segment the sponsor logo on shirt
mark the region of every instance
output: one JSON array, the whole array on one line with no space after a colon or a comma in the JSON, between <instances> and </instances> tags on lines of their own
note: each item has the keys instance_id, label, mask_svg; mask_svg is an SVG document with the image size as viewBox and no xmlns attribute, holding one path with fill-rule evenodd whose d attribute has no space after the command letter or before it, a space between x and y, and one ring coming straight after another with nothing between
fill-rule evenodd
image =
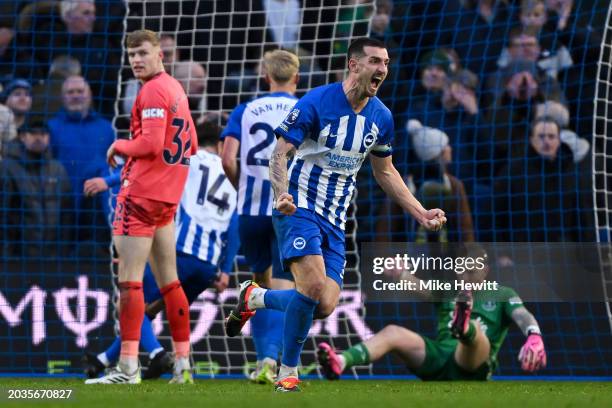
<instances>
[{"instance_id":1,"label":"sponsor logo on shirt","mask_svg":"<svg viewBox=\"0 0 612 408\"><path fill-rule=\"evenodd\" d=\"M164 118L165 114L165 110L162 108L147 108L142 111L142 119L157 118Z\"/></svg>"},{"instance_id":2,"label":"sponsor logo on shirt","mask_svg":"<svg viewBox=\"0 0 612 408\"><path fill-rule=\"evenodd\" d=\"M328 166L333 169L344 169L350 171L352 171L360 167L363 160L363 156L351 156L343 155L329 152L324 155L328 162Z\"/></svg>"}]
</instances>

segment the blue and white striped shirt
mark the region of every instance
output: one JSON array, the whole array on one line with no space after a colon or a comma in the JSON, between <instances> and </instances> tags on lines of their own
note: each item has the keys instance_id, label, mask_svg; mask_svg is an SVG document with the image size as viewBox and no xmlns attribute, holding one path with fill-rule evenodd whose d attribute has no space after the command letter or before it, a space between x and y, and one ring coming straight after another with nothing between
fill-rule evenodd
<instances>
[{"instance_id":1,"label":"blue and white striped shirt","mask_svg":"<svg viewBox=\"0 0 612 408\"><path fill-rule=\"evenodd\" d=\"M366 106L357 115L352 109L342 88L342 83L333 83L312 90L299 100L293 109L275 131L277 135L282 137L297 147L297 152L289 167L289 191L298 207L312 210L339 228L344 229L347 211L355 186L356 175L369 152L382 158L393 154L391 145L394 129L392 113L377 97L370 98Z\"/></svg>"},{"instance_id":2,"label":"blue and white striped shirt","mask_svg":"<svg viewBox=\"0 0 612 408\"><path fill-rule=\"evenodd\" d=\"M237 227L238 218L235 213L236 203L236 192L224 173L220 156L200 149L196 155L191 156L188 176L177 214L176 221L176 247L177 251L193 255L200 259L219 266L222 271L227 272L231 271L231 263L239 245ZM233 255L227 256L221 256L229 248ZM227 265L218 265L225 258Z\"/></svg>"},{"instance_id":3,"label":"blue and white striped shirt","mask_svg":"<svg viewBox=\"0 0 612 408\"><path fill-rule=\"evenodd\" d=\"M240 149L240 173L238 195L238 211L239 215L264 216L272 216L272 191L269 176L269 159L277 141L273 131L287 115L296 103L297 98L284 92L278 92L264 95L241 105L234 109L222 134L222 139L229 136L237 139L241 142Z\"/></svg>"}]
</instances>

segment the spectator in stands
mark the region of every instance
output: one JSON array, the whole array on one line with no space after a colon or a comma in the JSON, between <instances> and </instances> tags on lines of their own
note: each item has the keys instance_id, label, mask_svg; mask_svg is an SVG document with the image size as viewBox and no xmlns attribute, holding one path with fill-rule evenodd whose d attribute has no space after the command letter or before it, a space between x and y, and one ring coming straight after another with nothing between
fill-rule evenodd
<instances>
[{"instance_id":1,"label":"spectator in stands","mask_svg":"<svg viewBox=\"0 0 612 408\"><path fill-rule=\"evenodd\" d=\"M459 68L452 56L446 49L438 49L427 53L420 59L421 73L421 85L426 92L440 93L445 87L448 75Z\"/></svg>"},{"instance_id":2,"label":"spectator in stands","mask_svg":"<svg viewBox=\"0 0 612 408\"><path fill-rule=\"evenodd\" d=\"M598 17L594 15L597 9L593 3L589 1L576 2L572 0L546 0L549 18L545 28L553 40L565 46L569 52L573 64L568 68L560 72L558 79L569 99L572 127L580 134L586 135L592 132L593 102L595 94L595 81L597 77L597 63L603 38L602 27L593 26L593 21Z\"/></svg>"},{"instance_id":3,"label":"spectator in stands","mask_svg":"<svg viewBox=\"0 0 612 408\"><path fill-rule=\"evenodd\" d=\"M560 141L560 126L550 117L543 116L533 121L527 154L505 163L496 179L494 187L495 193L496 241L509 242L575 242L581 240L581 228L578 196L577 191L577 172L569 147Z\"/></svg>"},{"instance_id":4,"label":"spectator in stands","mask_svg":"<svg viewBox=\"0 0 612 408\"><path fill-rule=\"evenodd\" d=\"M567 48L554 39L554 35L543 30L541 26L519 26L512 29L509 36L508 47L503 50L497 62L499 67L504 68L514 61L524 60L536 62L539 68L547 73L550 77L557 78L558 72L571 66L572 60Z\"/></svg>"},{"instance_id":5,"label":"spectator in stands","mask_svg":"<svg viewBox=\"0 0 612 408\"><path fill-rule=\"evenodd\" d=\"M377 95L392 111L404 112L407 106L404 100L398 101L392 96L397 87L401 87L396 91L401 94L407 93L405 83L407 77L405 71L401 65L401 48L392 35L390 26L393 10L393 2L390 0L376 0L376 10L370 20L370 30L369 37L377 39L385 43L390 57L389 75L388 80L390 80L389 84L383 83Z\"/></svg>"},{"instance_id":6,"label":"spectator in stands","mask_svg":"<svg viewBox=\"0 0 612 408\"><path fill-rule=\"evenodd\" d=\"M58 55L69 55L80 61L82 68L82 73L85 77L93 79L91 86L95 99L100 102L101 112L109 117L114 114L113 104L116 94L116 83L121 57L121 33L94 30L97 17L95 0L63 0L55 2L44 1L33 3L22 11L20 18L20 49L32 49L37 69L43 74L35 79L46 80L51 63Z\"/></svg>"},{"instance_id":7,"label":"spectator in stands","mask_svg":"<svg viewBox=\"0 0 612 408\"><path fill-rule=\"evenodd\" d=\"M49 70L48 78L43 82L36 84L32 90L33 97L32 114L42 118L46 121L56 113L62 107L62 89L64 82L68 77L81 75L81 67L80 62L76 59L67 55L62 55L55 58Z\"/></svg>"},{"instance_id":8,"label":"spectator in stands","mask_svg":"<svg viewBox=\"0 0 612 408\"><path fill-rule=\"evenodd\" d=\"M415 154L419 164L409 178L408 186L412 189L413 194L425 205L435 205L445 208L445 212L449 221L447 225L442 231L435 233L429 233L425 230L417 226L415 238L416 242L426 242L430 241L443 242L474 242L474 235L472 217L464 185L460 180L450 173L448 166L452 161L452 149L449 143L449 137L441 130L424 126L417 120L410 120L407 127ZM405 225L406 220L404 216L404 222L394 222L389 226L393 234L402 234L413 229ZM401 218L401 209L394 205L390 205L391 216L395 219Z\"/></svg>"},{"instance_id":9,"label":"spectator in stands","mask_svg":"<svg viewBox=\"0 0 612 408\"><path fill-rule=\"evenodd\" d=\"M298 45L298 39L302 16L301 18L300 2L297 0L262 0L263 6L265 11L267 26L271 33L273 41L278 47L286 49L296 49Z\"/></svg>"},{"instance_id":10,"label":"spectator in stands","mask_svg":"<svg viewBox=\"0 0 612 408\"><path fill-rule=\"evenodd\" d=\"M0 253L3 257L11 256L32 258L41 257L53 257L66 255L71 247L72 210L70 194L71 190L70 183L65 170L59 161L52 159L49 150L49 132L43 122L26 122L20 127L18 140L11 142L6 150L6 156L0 163L0 222L3 238Z\"/></svg>"},{"instance_id":11,"label":"spectator in stands","mask_svg":"<svg viewBox=\"0 0 612 408\"><path fill-rule=\"evenodd\" d=\"M513 155L524 157L526 152L527 138L530 132L530 124L533 118L532 114L536 104L549 100L566 104L565 98L558 83L540 71L534 63L523 61L518 61L501 70L493 76L489 84L489 88L494 96L493 103L486 114L487 126L482 126L482 136L484 140L489 142L488 146L491 150L479 154L493 164L493 168L486 171L484 176L490 179L505 162Z\"/></svg>"},{"instance_id":12,"label":"spectator in stands","mask_svg":"<svg viewBox=\"0 0 612 408\"><path fill-rule=\"evenodd\" d=\"M453 59L448 49L438 49L427 53L420 58L421 80L409 101L408 108L400 119L401 125L397 127L400 133L396 138L395 154L398 159L398 169L403 175L411 172L410 166L415 162L414 154L410 150L409 138L401 135L405 124L410 119L417 119L427 126L438 128L444 128L442 123L444 116L441 100L442 93L452 73L458 66L457 61Z\"/></svg>"},{"instance_id":13,"label":"spectator in stands","mask_svg":"<svg viewBox=\"0 0 612 408\"><path fill-rule=\"evenodd\" d=\"M443 27L441 42L455 49L463 61L464 66L481 77L496 69L496 62L503 48L510 29L515 17L513 8L504 0L467 0L463 1L447 1L442 12L444 20L440 26Z\"/></svg>"},{"instance_id":14,"label":"spectator in stands","mask_svg":"<svg viewBox=\"0 0 612 408\"><path fill-rule=\"evenodd\" d=\"M2 101L12 112L14 116L14 122L17 129L24 124L26 117L31 110L32 105L31 86L27 80L23 79L14 79L6 85L2 93Z\"/></svg>"},{"instance_id":15,"label":"spectator in stands","mask_svg":"<svg viewBox=\"0 0 612 408\"><path fill-rule=\"evenodd\" d=\"M475 180L476 170L473 150L476 142L477 127L479 114L478 98L476 93L479 82L477 76L468 70L462 69L445 77L441 94L436 98L430 97L410 110L408 118L420 121L423 125L442 130L448 135L455 157L452 173L463 179Z\"/></svg>"},{"instance_id":16,"label":"spectator in stands","mask_svg":"<svg viewBox=\"0 0 612 408\"><path fill-rule=\"evenodd\" d=\"M566 106L554 101L545 101L545 102L537 105L536 108L535 119L546 117L552 118L561 128L560 136L561 142L567 145L571 149L573 156L574 163L579 163L583 161L590 149L590 143L585 139L578 136L573 130L569 129L570 115ZM590 172L585 172L590 178Z\"/></svg>"},{"instance_id":17,"label":"spectator in stands","mask_svg":"<svg viewBox=\"0 0 612 408\"><path fill-rule=\"evenodd\" d=\"M0 25L0 78L17 77L22 77L26 78L30 77L33 63L31 53L21 50L16 47L16 34L13 28L13 24L12 21L10 25Z\"/></svg>"},{"instance_id":18,"label":"spectator in stands","mask_svg":"<svg viewBox=\"0 0 612 408\"><path fill-rule=\"evenodd\" d=\"M70 178L77 211L78 235L80 241L96 241L102 248L106 247L110 238L107 217L110 213L108 202L108 193L102 194L95 197L90 197L85 187L85 181L92 178L101 178L107 187L118 183L119 176L116 172L110 173L106 161L106 151L115 139L115 133L111 123L102 117L92 109L91 90L86 80L80 76L70 76L64 82L62 89L63 106L60 110L49 122L51 137L51 143L55 157L64 165Z\"/></svg>"},{"instance_id":19,"label":"spectator in stands","mask_svg":"<svg viewBox=\"0 0 612 408\"><path fill-rule=\"evenodd\" d=\"M175 63L175 64L173 77L180 82L188 96L190 109L193 112L202 112L206 111L206 98L205 94L206 90L207 73L205 68L200 64L194 61L182 61Z\"/></svg>"},{"instance_id":20,"label":"spectator in stands","mask_svg":"<svg viewBox=\"0 0 612 408\"><path fill-rule=\"evenodd\" d=\"M172 75L175 63L179 61L180 51L177 46L175 36L168 34L160 34L160 45L163 55L164 70ZM126 82L124 94L122 100L122 109L125 114L130 114L137 95L142 85L140 81L135 79L131 79Z\"/></svg>"},{"instance_id":21,"label":"spectator in stands","mask_svg":"<svg viewBox=\"0 0 612 408\"><path fill-rule=\"evenodd\" d=\"M17 137L17 133L15 124L14 115L11 109L4 105L0 103L0 161L2 158L5 144L13 140Z\"/></svg>"}]
</instances>

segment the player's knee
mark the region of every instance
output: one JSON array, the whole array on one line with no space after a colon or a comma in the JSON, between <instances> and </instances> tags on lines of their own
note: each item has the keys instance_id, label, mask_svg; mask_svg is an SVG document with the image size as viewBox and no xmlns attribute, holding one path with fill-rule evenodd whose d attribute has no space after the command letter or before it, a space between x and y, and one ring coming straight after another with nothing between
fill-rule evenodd
<instances>
[{"instance_id":1,"label":"player's knee","mask_svg":"<svg viewBox=\"0 0 612 408\"><path fill-rule=\"evenodd\" d=\"M301 285L300 292L309 297L315 300L320 300L325 288L325 277L319 278L313 276Z\"/></svg>"},{"instance_id":2,"label":"player's knee","mask_svg":"<svg viewBox=\"0 0 612 408\"><path fill-rule=\"evenodd\" d=\"M323 300L322 299L315 311L314 319L324 319L331 315L335 309L337 303L333 302L327 302Z\"/></svg>"},{"instance_id":3,"label":"player's knee","mask_svg":"<svg viewBox=\"0 0 612 408\"><path fill-rule=\"evenodd\" d=\"M407 329L397 325L391 324L392 325L387 325L382 331L382 332L385 336L391 340L404 337L406 335Z\"/></svg>"}]
</instances>

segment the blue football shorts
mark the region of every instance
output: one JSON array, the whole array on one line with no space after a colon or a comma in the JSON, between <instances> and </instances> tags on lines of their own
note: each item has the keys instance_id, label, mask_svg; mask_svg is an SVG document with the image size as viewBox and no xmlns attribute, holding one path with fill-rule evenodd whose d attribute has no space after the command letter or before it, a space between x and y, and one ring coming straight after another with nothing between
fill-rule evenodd
<instances>
[{"instance_id":1,"label":"blue football shorts","mask_svg":"<svg viewBox=\"0 0 612 408\"><path fill-rule=\"evenodd\" d=\"M272 278L283 279L294 281L290 271L285 271L280 262L277 240L272 223L272 216L255 216L239 215L239 233L241 245L241 249L252 272L259 274L264 273L272 264Z\"/></svg>"},{"instance_id":2,"label":"blue football shorts","mask_svg":"<svg viewBox=\"0 0 612 408\"><path fill-rule=\"evenodd\" d=\"M342 288L343 284L344 270L346 262L345 253L345 236L344 231L327 220L309 209L298 208L292 216L286 216L273 209L273 223L279 245L280 259L284 268L288 270L288 262L295 258L307 255L321 255L324 260L326 275L332 279Z\"/></svg>"},{"instance_id":3,"label":"blue football shorts","mask_svg":"<svg viewBox=\"0 0 612 408\"><path fill-rule=\"evenodd\" d=\"M216 266L209 262L200 259L193 255L177 252L176 255L178 277L190 305L205 289L211 287L216 278L218 269ZM152 272L148 263L144 272L143 284L143 288L145 303L150 303L162 297Z\"/></svg>"}]
</instances>

